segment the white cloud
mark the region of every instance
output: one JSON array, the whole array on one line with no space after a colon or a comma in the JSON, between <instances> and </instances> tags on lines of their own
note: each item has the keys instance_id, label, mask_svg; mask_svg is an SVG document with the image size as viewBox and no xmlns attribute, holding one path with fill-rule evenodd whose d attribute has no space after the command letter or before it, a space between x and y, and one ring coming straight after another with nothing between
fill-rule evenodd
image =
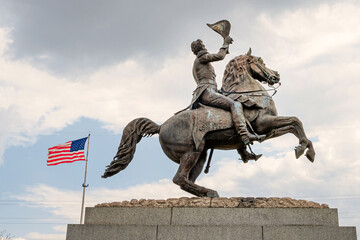
<instances>
[{"instance_id":1,"label":"white cloud","mask_svg":"<svg viewBox=\"0 0 360 240\"><path fill-rule=\"evenodd\" d=\"M46 210L55 216L65 218L65 219L61 221L78 224L80 217L81 196L81 191L76 191L60 189L43 184L27 188L27 193L19 196L14 196L16 199L24 201L24 207L28 202L30 208L35 206ZM164 199L174 197L191 196L185 193L177 186L173 184L171 180L164 179L157 182L133 186L126 189L108 189L104 188L90 189L87 190L86 195L85 207L91 207L99 203L110 202L116 202L124 200L139 199L143 198L150 199ZM27 240L34 239L38 240L43 239L52 239L56 240L65 239L65 234L49 234L37 232L32 232L26 235ZM66 232L67 225L58 225L52 228L59 232Z\"/></svg>"},{"instance_id":2,"label":"white cloud","mask_svg":"<svg viewBox=\"0 0 360 240\"><path fill-rule=\"evenodd\" d=\"M280 150L283 154L276 156L268 152L263 152L264 156L254 163L242 164L235 160L224 160L219 163L215 173L203 178L198 182L204 185L216 189L225 196L241 196L245 195L254 196L258 195L269 196L304 196L352 194L360 192L360 179L357 173L360 171L360 151L357 146L360 141L360 129L354 129L350 126L334 127L316 129L312 134L316 136L319 140L313 143L317 153L315 163L310 163L304 156L296 160L293 150L289 151L292 147L288 141L287 146L276 144L282 141L280 138L275 141L271 141L264 143L266 149L271 149L275 152ZM343 139L347 140L346 146ZM260 146L258 152L263 149ZM296 145L296 140L292 142Z\"/></svg>"},{"instance_id":3,"label":"white cloud","mask_svg":"<svg viewBox=\"0 0 360 240\"><path fill-rule=\"evenodd\" d=\"M349 196L360 191L360 169L358 145L360 141L359 121L360 117L357 105L360 100L358 92L360 88L359 74L360 64L360 32L355 30L360 24L360 4L352 0L330 5L320 5L314 8L301 9L280 13L276 16L263 14L258 18L253 32L246 36L247 41L257 43L259 47L254 49L254 55L263 56L266 63L280 72L283 84L275 98L280 115L293 114L301 119L309 137L318 139L314 144L317 155L314 164L307 161L305 157L296 160L292 150L297 141L294 137L285 136L265 143L257 149L265 155L256 163L242 164L236 160L225 159L215 162L209 175L201 177L197 183L215 189L223 196L328 196L324 202L339 195ZM4 53L11 41L8 29L0 29L0 132L0 159L6 148L10 146L34 142L37 135L59 130L83 116L100 120L111 130L117 131L133 118L144 116L158 122L163 122L175 112L189 103L194 85L191 74L191 66L193 58L190 53L166 60L164 66L154 70L147 69L138 61L132 59L98 70L90 75L75 79L59 78L35 67L25 61L10 61ZM163 198L185 196L183 192L168 179L152 183L139 185L124 189L88 189L86 197L87 206L92 206L100 202L128 200L135 198ZM17 198L29 202L37 202L52 214L68 218L70 223L79 217L79 208L82 195L77 191L66 190L44 185L38 185L28 189L28 193ZM64 234L45 234L33 232L28 235L28 239L64 239ZM334 202L334 207L339 207L343 211L358 207L356 200L345 203ZM216 66L220 80L225 62ZM343 221L347 224L360 226L356 219ZM55 230L64 232L65 226L57 226ZM66 201L59 203L59 199Z\"/></svg>"},{"instance_id":4,"label":"white cloud","mask_svg":"<svg viewBox=\"0 0 360 240\"><path fill-rule=\"evenodd\" d=\"M79 222L73 220L79 218L80 220L81 192L79 191L75 191L60 189L43 184L27 188L27 194L17 196L14 198L30 203L36 203L36 205L46 209L54 215L67 218L71 222ZM114 189L100 188L88 189L86 193L86 206L93 206L99 203L126 200L146 198L150 198L161 199L173 197L180 197L185 195L189 196L191 195L185 193L172 183L172 180L164 179L157 182L133 186L126 189ZM61 231L62 230L58 225L57 230Z\"/></svg>"},{"instance_id":5,"label":"white cloud","mask_svg":"<svg viewBox=\"0 0 360 240\"><path fill-rule=\"evenodd\" d=\"M265 154L257 163L242 164L236 160L223 159L213 166L210 174L199 179L198 183L216 190L223 196L326 196L334 198L338 195L349 195L360 192L360 180L358 176L360 169L358 144L360 140L360 133L358 129L360 116L356 106L360 99L358 92L360 85L358 69L360 69L359 31L353 31L360 25L360 6L358 2L348 1L331 5L321 5L314 8L302 9L280 13L276 16L263 14L257 19L255 30L246 39L257 43L260 48L254 49L254 54L264 56L265 62L280 72L283 84L275 98L280 115L293 114L299 117L304 123L308 136L317 139L314 145L317 152L315 163L309 163L305 157L296 160L292 150L298 141L291 135L272 140L257 149ZM0 57L0 117L6 128L1 126L0 154L11 145L23 144L33 141L37 134L51 132L73 122L81 116L102 120L108 128L117 131L135 117L145 116L162 123L175 112L188 104L194 85L191 74L192 57L190 53L166 60L165 65L155 70L146 69L141 63L131 59L99 70L89 76L73 79L58 78L38 69L23 61L9 61L3 53ZM127 200L134 198L163 198L183 196L183 192L169 180L162 180L158 182L134 186L127 189L94 189L87 192L87 205L91 206L100 202ZM42 202L42 207L48 209L53 215L67 217L71 221L78 217L80 198L79 192L60 189L45 185L40 185L28 189L28 194L18 198L30 202ZM0 29L0 54L11 40L7 35L9 30ZM343 210L359 207L350 200L348 205L337 202L335 206ZM59 199L63 199L76 204L49 204ZM216 66L217 72L221 73L219 66L224 67L224 62ZM351 219L349 224L359 224Z\"/></svg>"},{"instance_id":6,"label":"white cloud","mask_svg":"<svg viewBox=\"0 0 360 240\"><path fill-rule=\"evenodd\" d=\"M57 225L59 226L54 226L53 229L58 232L62 232L66 233L67 229L67 227L63 225Z\"/></svg>"},{"instance_id":7,"label":"white cloud","mask_svg":"<svg viewBox=\"0 0 360 240\"><path fill-rule=\"evenodd\" d=\"M115 65L98 70L91 75L75 79L59 78L35 67L25 61L16 61L10 60L0 51L0 117L1 121L0 128L0 163L2 163L2 155L7 147L26 144L34 142L39 134L47 134L65 127L81 117L93 118L105 123L107 127L118 132L126 123L139 116L146 116L155 121L163 121L170 117L173 113L187 105L191 99L191 93L194 83L186 80L191 79L191 65L190 54L166 60L163 66L155 70L146 69L144 65L131 59ZM10 41L8 30L0 29L0 50L5 49ZM188 96L183 98L178 96Z\"/></svg>"},{"instance_id":8,"label":"white cloud","mask_svg":"<svg viewBox=\"0 0 360 240\"><path fill-rule=\"evenodd\" d=\"M359 2L351 1L343 1L332 5L326 4L322 4L316 7L308 8L300 8L295 11L287 11L276 16L263 13L258 19L258 25L259 31L272 38L267 38L273 47L267 49L272 52L279 65L292 65L297 68L300 64L308 64L316 58L323 55L327 55L342 48L353 47L360 41L360 31L353 31L359 26L360 20L358 17L360 13L360 6Z\"/></svg>"},{"instance_id":9,"label":"white cloud","mask_svg":"<svg viewBox=\"0 0 360 240\"><path fill-rule=\"evenodd\" d=\"M163 122L175 112L188 104L191 98L191 92L194 88L191 71L193 57L190 51L165 61L164 65L154 70L147 68L141 62L130 59L120 63L97 70L92 74L73 79L59 78L33 66L30 62L10 60L4 53L11 41L9 29L1 28L0 33L0 132L0 164L4 150L10 146L33 143L39 134L47 134L61 129L83 116L99 120L108 128L117 132L128 122L134 118L144 116L158 122ZM360 53L357 44L360 39L360 32L354 31L359 25L360 6L358 2L347 1L331 5L324 4L316 7L280 13L276 16L263 13L258 16L254 30L244 37L246 41L258 43L259 48L254 50L255 55L268 56L264 60L281 73L283 85L275 99L280 113L297 115L304 121L305 129L320 125L325 121L334 122L358 118L358 113L353 110L353 103L360 100L356 90L360 87L358 70L360 66ZM220 81L221 73L226 61L216 65Z\"/></svg>"},{"instance_id":10,"label":"white cloud","mask_svg":"<svg viewBox=\"0 0 360 240\"><path fill-rule=\"evenodd\" d=\"M8 36L11 29L7 28L0 28L0 55L4 55L7 49L9 44L12 43L11 38L10 40Z\"/></svg>"},{"instance_id":11,"label":"white cloud","mask_svg":"<svg viewBox=\"0 0 360 240\"><path fill-rule=\"evenodd\" d=\"M29 232L26 237L30 240L63 240L67 237L66 236L65 234L47 234L36 232Z\"/></svg>"},{"instance_id":12,"label":"white cloud","mask_svg":"<svg viewBox=\"0 0 360 240\"><path fill-rule=\"evenodd\" d=\"M276 141L261 144L275 152L280 150L285 153L275 157L270 152L264 152L264 156L256 162L244 164L237 160L231 159L215 159L209 175L202 175L197 184L216 190L223 196L230 197L234 196L253 197L289 197L301 199L314 200L320 203L327 203L333 208L339 208L340 212L350 212L359 207L356 199L352 201L353 193L360 193L360 178L358 174L360 170L360 149L356 146L360 139L360 130L349 127L338 128L330 125L328 129L315 129L313 133L319 140L314 143L317 154L315 162L311 163L303 156L296 160L293 151L284 151L284 146ZM181 190L169 179L162 179L157 182L142 184L123 189L114 189L100 188L88 190L86 196L86 206L93 206L98 203L119 201L146 198L164 199L172 197L191 196ZM79 208L81 201L81 191L72 191L44 185L38 185L34 187L29 187L26 194L16 196L17 199L30 203L35 203L42 208L46 209L53 215L68 218L69 223L74 223L74 219L79 218ZM360 226L356 218L347 220L346 215L340 215L340 219L343 224ZM347 199L346 203L337 201L339 195ZM350 141L343 147L343 140L337 136L341 136ZM58 226L57 230L64 231L64 226ZM257 151L261 151L261 146Z\"/></svg>"},{"instance_id":13,"label":"white cloud","mask_svg":"<svg viewBox=\"0 0 360 240\"><path fill-rule=\"evenodd\" d=\"M344 123L351 124L351 119L360 119L359 111L356 111L356 103L360 101L358 90L360 86L359 78L360 60L360 51L359 47L360 37L359 31L354 31L360 24L360 3L353 1L344 1L333 4L323 4L307 8L300 8L294 11L288 11L273 15L265 13L260 14L255 25L252 39L257 47L253 49L254 55L262 56L269 67L278 70L281 76L282 86L278 89L278 93L274 98L280 115L294 115L299 117L303 122L306 130L319 127L325 124L337 124L342 127Z\"/></svg>"}]
</instances>

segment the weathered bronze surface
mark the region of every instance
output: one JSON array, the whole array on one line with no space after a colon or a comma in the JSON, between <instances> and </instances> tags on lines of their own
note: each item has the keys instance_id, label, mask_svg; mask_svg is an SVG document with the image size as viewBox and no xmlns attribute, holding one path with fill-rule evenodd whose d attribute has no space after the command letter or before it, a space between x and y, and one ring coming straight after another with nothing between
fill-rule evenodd
<instances>
[{"instance_id":1,"label":"weathered bronze surface","mask_svg":"<svg viewBox=\"0 0 360 240\"><path fill-rule=\"evenodd\" d=\"M125 127L118 151L112 162L107 167L103 176L105 178L112 176L127 167L134 155L137 144L143 136L159 134L159 141L164 152L170 159L179 164L179 168L173 180L183 190L200 197L220 197L216 191L198 185L194 182L200 174L206 161L208 149L220 149L225 150L236 149L241 156L243 161L256 160L261 156L246 152L246 145L255 140L263 141L289 133L294 134L299 140L299 145L295 147L295 155L297 159L306 152L305 156L313 163L315 156L315 152L311 141L307 138L301 122L298 118L278 116L274 102L272 98L260 83L266 83L270 86L280 82L280 77L277 72L266 67L262 59L251 55L251 49L245 54L234 58L227 64L222 81L222 94L218 93L215 80L215 74L210 62L220 60L224 58L232 39L227 35L224 40L224 44L218 54L209 54L200 39L194 48L200 46L200 50L193 51L196 56L193 71L195 79L198 85L195 91L189 110L181 111L166 121L161 126L146 118L139 118L132 121Z\"/></svg>"}]
</instances>

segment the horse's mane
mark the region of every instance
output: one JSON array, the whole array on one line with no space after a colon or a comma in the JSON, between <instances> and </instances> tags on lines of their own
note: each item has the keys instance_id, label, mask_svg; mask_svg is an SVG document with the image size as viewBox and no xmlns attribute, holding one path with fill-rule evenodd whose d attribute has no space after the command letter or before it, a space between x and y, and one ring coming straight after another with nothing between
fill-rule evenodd
<instances>
[{"instance_id":1,"label":"horse's mane","mask_svg":"<svg viewBox=\"0 0 360 240\"><path fill-rule=\"evenodd\" d=\"M226 65L223 77L222 83L223 87L235 82L234 79L238 79L243 75L246 70L245 66L247 58L248 59L249 56L247 55L241 55L239 56L238 56L229 61L230 62Z\"/></svg>"}]
</instances>

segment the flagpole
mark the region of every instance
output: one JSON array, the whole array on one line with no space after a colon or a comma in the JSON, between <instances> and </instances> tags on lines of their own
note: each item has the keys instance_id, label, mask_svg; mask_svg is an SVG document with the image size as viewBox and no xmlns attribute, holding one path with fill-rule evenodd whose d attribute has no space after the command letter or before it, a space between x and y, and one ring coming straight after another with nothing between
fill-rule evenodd
<instances>
[{"instance_id":1,"label":"flagpole","mask_svg":"<svg viewBox=\"0 0 360 240\"><path fill-rule=\"evenodd\" d=\"M85 194L85 190L87 186L88 188L88 185L86 185L87 172L88 160L89 148L90 138L90 134L89 132L88 137L87 151L86 158L86 163L85 168L84 183L82 184L83 188L83 192L82 201L81 211L80 224L83 224L83 218L84 208Z\"/></svg>"}]
</instances>

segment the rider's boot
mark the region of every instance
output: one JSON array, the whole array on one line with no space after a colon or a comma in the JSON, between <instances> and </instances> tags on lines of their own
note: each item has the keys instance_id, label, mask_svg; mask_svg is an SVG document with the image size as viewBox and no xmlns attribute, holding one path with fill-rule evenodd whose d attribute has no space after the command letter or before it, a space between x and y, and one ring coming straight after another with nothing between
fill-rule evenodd
<instances>
[{"instance_id":1,"label":"rider's boot","mask_svg":"<svg viewBox=\"0 0 360 240\"><path fill-rule=\"evenodd\" d=\"M262 142L266 137L266 135L261 135L253 134L248 131L246 125L245 120L246 119L242 118L243 119L239 118L244 121L240 121L239 128L240 128L238 131L241 138L241 139L245 145L247 145L253 142L253 141L257 141Z\"/></svg>"},{"instance_id":2,"label":"rider's boot","mask_svg":"<svg viewBox=\"0 0 360 240\"><path fill-rule=\"evenodd\" d=\"M237 151L239 154L241 158L241 160L245 163L246 163L250 160L254 160L256 161L263 155L261 154L249 153L246 148L245 145L244 147L237 149Z\"/></svg>"},{"instance_id":3,"label":"rider's boot","mask_svg":"<svg viewBox=\"0 0 360 240\"><path fill-rule=\"evenodd\" d=\"M265 139L266 135L255 135L248 132L244 115L243 110L242 104L237 102L235 102L232 109L232 115L235 126L237 131L241 138L241 139L246 146L254 141L258 141L260 142Z\"/></svg>"}]
</instances>

